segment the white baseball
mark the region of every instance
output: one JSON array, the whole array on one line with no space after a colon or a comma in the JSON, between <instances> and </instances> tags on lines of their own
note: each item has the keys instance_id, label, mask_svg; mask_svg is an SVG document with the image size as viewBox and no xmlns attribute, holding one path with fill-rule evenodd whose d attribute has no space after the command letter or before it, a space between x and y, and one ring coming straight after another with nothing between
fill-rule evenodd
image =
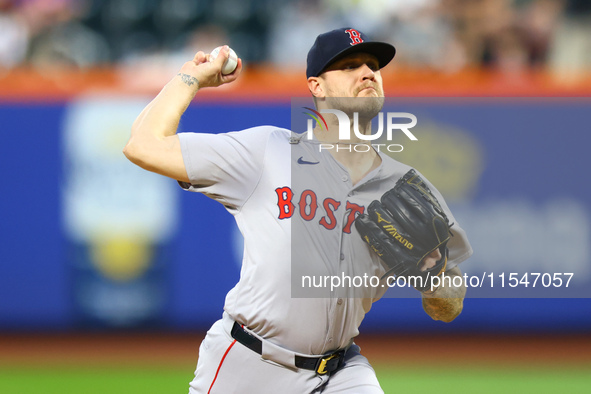
<instances>
[{"instance_id":1,"label":"white baseball","mask_svg":"<svg viewBox=\"0 0 591 394\"><path fill-rule=\"evenodd\" d=\"M229 56L223 65L221 70L222 74L230 74L235 70L237 66L237 62L238 58L234 50L229 47ZM216 59L219 53L223 46L219 46L212 50L210 54L209 61L212 62Z\"/></svg>"}]
</instances>

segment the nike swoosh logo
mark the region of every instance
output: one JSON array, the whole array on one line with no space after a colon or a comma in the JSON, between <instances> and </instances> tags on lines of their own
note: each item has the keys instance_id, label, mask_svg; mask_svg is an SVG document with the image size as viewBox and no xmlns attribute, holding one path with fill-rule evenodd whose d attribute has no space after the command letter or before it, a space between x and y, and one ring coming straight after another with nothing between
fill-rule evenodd
<instances>
[{"instance_id":1,"label":"nike swoosh logo","mask_svg":"<svg viewBox=\"0 0 591 394\"><path fill-rule=\"evenodd\" d=\"M305 164L312 165L319 164L319 162L312 162L303 160L303 156L301 157L297 160L298 165L299 164Z\"/></svg>"}]
</instances>

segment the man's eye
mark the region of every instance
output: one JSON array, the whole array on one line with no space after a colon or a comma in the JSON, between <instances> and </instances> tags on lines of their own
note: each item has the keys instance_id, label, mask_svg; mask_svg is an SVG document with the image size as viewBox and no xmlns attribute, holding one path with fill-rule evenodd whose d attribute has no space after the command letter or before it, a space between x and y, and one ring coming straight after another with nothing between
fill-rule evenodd
<instances>
[{"instance_id":1,"label":"man's eye","mask_svg":"<svg viewBox=\"0 0 591 394\"><path fill-rule=\"evenodd\" d=\"M379 70L379 64L360 62L353 62L351 63L346 63L341 66L340 69L345 70L354 70L364 65L365 64L374 72Z\"/></svg>"}]
</instances>

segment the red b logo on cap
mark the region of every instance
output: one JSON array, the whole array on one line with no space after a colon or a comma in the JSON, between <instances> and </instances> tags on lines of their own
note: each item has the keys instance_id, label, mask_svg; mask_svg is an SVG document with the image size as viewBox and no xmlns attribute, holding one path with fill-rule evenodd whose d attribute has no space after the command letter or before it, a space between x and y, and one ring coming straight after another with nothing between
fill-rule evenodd
<instances>
[{"instance_id":1,"label":"red b logo on cap","mask_svg":"<svg viewBox=\"0 0 591 394\"><path fill-rule=\"evenodd\" d=\"M360 32L354 29L349 29L344 31L349 34L349 39L350 37L351 41L350 45L355 45L363 42Z\"/></svg>"}]
</instances>

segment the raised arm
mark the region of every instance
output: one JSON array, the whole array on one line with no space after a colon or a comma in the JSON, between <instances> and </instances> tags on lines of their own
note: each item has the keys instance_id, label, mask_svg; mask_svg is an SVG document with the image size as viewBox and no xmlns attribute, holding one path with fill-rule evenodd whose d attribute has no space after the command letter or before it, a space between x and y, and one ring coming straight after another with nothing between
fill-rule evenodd
<instances>
[{"instance_id":1,"label":"raised arm","mask_svg":"<svg viewBox=\"0 0 591 394\"><path fill-rule=\"evenodd\" d=\"M143 110L132 125L131 136L123 151L126 157L135 164L147 170L184 182L189 182L182 155L179 139L176 133L180 119L199 89L207 87L216 87L223 84L233 82L240 75L242 68L242 62L238 58L238 66L233 73L225 75L221 73L222 65L228 57L229 48L225 45L213 63L208 61L209 55L202 52L197 52L193 59L185 63L179 72Z\"/></svg>"}]
</instances>

